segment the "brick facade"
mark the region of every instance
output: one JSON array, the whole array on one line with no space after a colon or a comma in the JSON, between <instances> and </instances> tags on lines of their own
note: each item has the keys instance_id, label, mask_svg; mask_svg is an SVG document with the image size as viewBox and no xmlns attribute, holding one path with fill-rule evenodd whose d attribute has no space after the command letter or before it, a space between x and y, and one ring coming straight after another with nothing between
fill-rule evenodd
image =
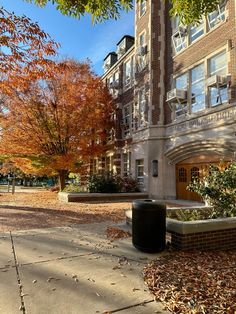
<instances>
[{"instance_id":1,"label":"brick facade","mask_svg":"<svg viewBox=\"0 0 236 314\"><path fill-rule=\"evenodd\" d=\"M104 74L102 78L107 83L111 76L119 72L119 87L112 91L116 108L116 122L113 140L109 144L108 155L113 154L115 172L122 176L124 167L123 154L131 153L130 168L130 173L133 177L137 177L137 162L143 161L143 189L149 193L149 197L160 199L172 199L179 198L178 191L178 170L180 165L187 164L189 169L196 167L203 161L207 163L216 162L222 160L232 160L236 149L236 143L235 139L236 129L236 22L235 18L236 10L236 0L228 0L225 7L224 16L221 21L217 21L214 27L210 27L209 20L204 19L203 33L190 42L191 26L187 27L188 38L186 47L179 51L174 52L174 24L169 15L169 2L160 0L147 0L145 12L140 17L140 2L135 3L135 30L133 46L129 45L133 38L128 37L129 43L128 48L122 56L118 58ZM214 106L210 104L210 90L207 84L209 76L209 59L225 50L227 61L225 73L230 78L227 84L227 100ZM176 77L189 72L187 92L187 111L179 117L176 113L176 105L166 101L168 92L176 87ZM191 92L192 85L191 81L192 69L201 63L204 64L204 108L192 112L194 98ZM124 119L125 109L129 103L132 107L132 126L130 125L130 132L125 132ZM125 64L132 59L133 66L131 82L125 86ZM152 175L152 164L153 160L158 160L158 177ZM140 41L144 41L142 47L146 49L142 59L139 53ZM140 113L140 98L143 90L143 112ZM113 51L111 56L115 58Z\"/></svg>"}]
</instances>

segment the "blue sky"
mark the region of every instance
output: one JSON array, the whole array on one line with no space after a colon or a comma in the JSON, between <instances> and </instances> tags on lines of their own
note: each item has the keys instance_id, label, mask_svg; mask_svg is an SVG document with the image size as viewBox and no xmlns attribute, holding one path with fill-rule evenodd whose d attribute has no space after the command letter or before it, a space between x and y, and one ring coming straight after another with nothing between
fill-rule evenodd
<instances>
[{"instance_id":1,"label":"blue sky","mask_svg":"<svg viewBox=\"0 0 236 314\"><path fill-rule=\"evenodd\" d=\"M19 15L25 15L29 17L34 21L38 22L41 28L46 32L50 34L53 39L61 44L59 51L59 54L63 57L72 57L82 61L88 58L92 61L95 72L99 74L103 73L102 67L103 59L107 53L116 49L116 44L124 34L133 35L134 33L134 16L133 12L126 13L122 13L121 19L117 21L108 21L104 23L93 26L89 16L84 17L79 20L71 17L67 17L58 12L54 6L48 4L46 8L39 8L32 4L27 3L22 0L1 0L1 6L2 6L9 11L13 11Z\"/></svg>"}]
</instances>

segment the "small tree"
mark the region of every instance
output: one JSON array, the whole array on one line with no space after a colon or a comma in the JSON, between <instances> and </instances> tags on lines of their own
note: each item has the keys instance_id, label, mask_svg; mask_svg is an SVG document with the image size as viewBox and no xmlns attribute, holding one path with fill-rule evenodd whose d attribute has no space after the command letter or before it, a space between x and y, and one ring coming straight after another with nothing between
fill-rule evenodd
<instances>
[{"instance_id":1,"label":"small tree","mask_svg":"<svg viewBox=\"0 0 236 314\"><path fill-rule=\"evenodd\" d=\"M188 189L193 192L196 192L209 202L213 207L215 211L215 216L220 217L236 216L236 163L234 162L227 166L224 170L220 170L216 165L211 165L209 169L209 173L202 179L195 179L189 184Z\"/></svg>"}]
</instances>

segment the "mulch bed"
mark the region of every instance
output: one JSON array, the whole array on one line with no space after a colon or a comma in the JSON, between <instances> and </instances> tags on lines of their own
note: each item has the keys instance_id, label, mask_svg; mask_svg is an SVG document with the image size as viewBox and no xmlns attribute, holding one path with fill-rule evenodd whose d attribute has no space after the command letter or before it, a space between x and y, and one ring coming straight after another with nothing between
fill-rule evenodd
<instances>
[{"instance_id":1,"label":"mulch bed","mask_svg":"<svg viewBox=\"0 0 236 314\"><path fill-rule=\"evenodd\" d=\"M144 268L144 279L150 290L155 296L157 300L163 302L167 309L173 313L186 314L236 314L236 251L226 252L172 252L154 261Z\"/></svg>"}]
</instances>

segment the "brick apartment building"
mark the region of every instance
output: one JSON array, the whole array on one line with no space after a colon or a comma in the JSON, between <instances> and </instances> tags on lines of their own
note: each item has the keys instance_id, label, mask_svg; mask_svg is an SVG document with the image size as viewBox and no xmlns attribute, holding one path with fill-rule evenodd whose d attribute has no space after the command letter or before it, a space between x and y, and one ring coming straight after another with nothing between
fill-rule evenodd
<instances>
[{"instance_id":1,"label":"brick apartment building","mask_svg":"<svg viewBox=\"0 0 236 314\"><path fill-rule=\"evenodd\" d=\"M229 0L218 6L216 11L203 18L201 23L187 27L180 25L177 19L170 19L168 12L168 2L160 0L143 0L135 5L135 37L126 35L118 42L116 50L108 54L104 60L104 72L103 79L107 84L116 104L116 127L110 139L110 147L101 166L122 176L129 174L136 178L143 190L148 192L150 197L162 199L175 199L198 200L197 195L185 189L193 176L200 176L204 174L210 163L226 162L235 158L236 146L236 28L236 0ZM95 160L94 168L95 172L99 165Z\"/></svg>"}]
</instances>

